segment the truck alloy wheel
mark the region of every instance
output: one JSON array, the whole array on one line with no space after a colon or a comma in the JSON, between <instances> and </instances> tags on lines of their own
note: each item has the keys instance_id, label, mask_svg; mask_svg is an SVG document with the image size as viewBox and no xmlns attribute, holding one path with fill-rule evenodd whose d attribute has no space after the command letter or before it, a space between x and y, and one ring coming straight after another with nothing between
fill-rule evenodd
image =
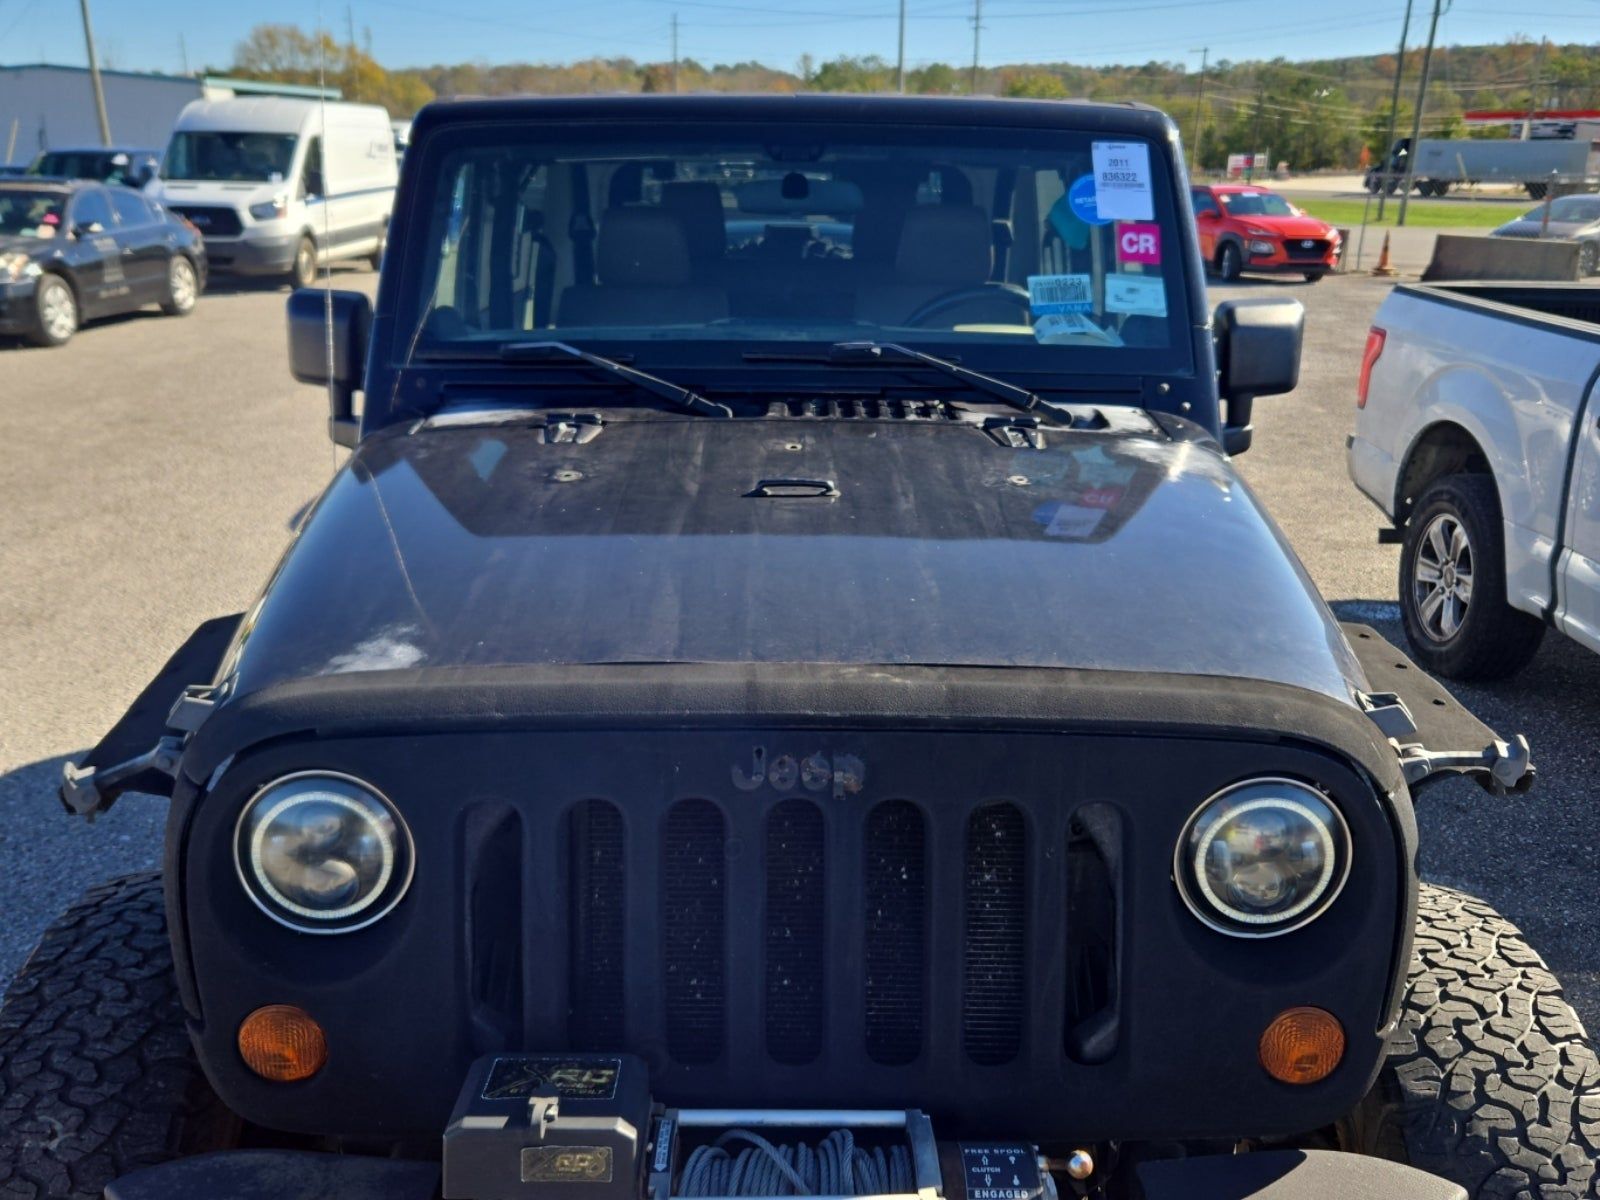
<instances>
[{"instance_id":1,"label":"truck alloy wheel","mask_svg":"<svg viewBox=\"0 0 1600 1200\"><path fill-rule=\"evenodd\" d=\"M1418 661L1434 673L1460 679L1497 679L1516 671L1533 656L1545 630L1540 619L1512 608L1506 601L1505 554L1498 496L1489 475L1450 475L1431 484L1418 499L1407 524L1400 566L1400 608L1406 634Z\"/></svg>"}]
</instances>

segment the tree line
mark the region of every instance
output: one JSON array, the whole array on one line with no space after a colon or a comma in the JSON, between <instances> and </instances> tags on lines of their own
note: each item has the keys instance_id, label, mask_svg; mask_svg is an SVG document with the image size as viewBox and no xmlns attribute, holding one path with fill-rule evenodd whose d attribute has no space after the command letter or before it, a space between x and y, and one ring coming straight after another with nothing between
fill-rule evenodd
<instances>
[{"instance_id":1,"label":"tree line","mask_svg":"<svg viewBox=\"0 0 1600 1200\"><path fill-rule=\"evenodd\" d=\"M1065 63L1016 64L984 67L976 74L977 93L1015 97L1144 101L1171 113L1202 169L1221 169L1230 153L1261 150L1299 170L1357 166L1364 154L1379 157L1387 141L1396 54L1297 61L1216 61L1205 73L1203 90L1199 73L1184 63L1153 61L1138 65L1087 66ZM567 63L456 64L394 69L378 64L368 46L311 34L291 25L259 24L237 47L227 73L243 77L336 86L350 99L380 104L403 119L437 96L692 91L741 92L893 92L897 83L894 63L876 55L842 56L817 63L805 55L789 70L758 63L642 62L629 58L595 58ZM1462 114L1469 109L1600 108L1600 46L1517 39L1497 45L1436 47L1425 111L1424 137L1467 136ZM917 94L967 94L973 90L973 72L959 64L931 63L907 69L906 91ZM1420 50L1407 52L1396 129L1409 134L1422 57ZM1471 131L1473 136L1504 136L1504 128Z\"/></svg>"}]
</instances>

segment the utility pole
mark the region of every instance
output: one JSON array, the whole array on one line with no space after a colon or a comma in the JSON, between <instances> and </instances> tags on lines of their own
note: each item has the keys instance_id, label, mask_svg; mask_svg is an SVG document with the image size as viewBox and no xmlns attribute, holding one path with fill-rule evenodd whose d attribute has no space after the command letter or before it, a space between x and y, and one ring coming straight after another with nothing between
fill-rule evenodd
<instances>
[{"instance_id":1,"label":"utility pole","mask_svg":"<svg viewBox=\"0 0 1600 1200\"><path fill-rule=\"evenodd\" d=\"M346 8L347 38L347 68L349 75L351 95L351 100L361 100L359 85L360 75L356 68L355 56L356 52L356 43L352 7L347 3Z\"/></svg>"},{"instance_id":2,"label":"utility pole","mask_svg":"<svg viewBox=\"0 0 1600 1200\"><path fill-rule=\"evenodd\" d=\"M1532 138L1532 129L1538 107L1538 95L1541 79L1545 43L1542 39L1536 52L1530 88L1530 103L1520 140L1526 141Z\"/></svg>"},{"instance_id":3,"label":"utility pole","mask_svg":"<svg viewBox=\"0 0 1600 1200\"><path fill-rule=\"evenodd\" d=\"M1252 134L1252 147L1249 153L1249 164L1246 175L1246 182L1253 182L1253 178L1256 167L1256 159L1260 142L1260 132L1263 115L1265 85L1257 75L1257 99L1256 114Z\"/></svg>"},{"instance_id":4,"label":"utility pole","mask_svg":"<svg viewBox=\"0 0 1600 1200\"><path fill-rule=\"evenodd\" d=\"M980 50L982 0L974 0L973 31L973 55L971 71L970 93L977 96L978 90Z\"/></svg>"},{"instance_id":5,"label":"utility pole","mask_svg":"<svg viewBox=\"0 0 1600 1200\"><path fill-rule=\"evenodd\" d=\"M1425 106L1426 94L1430 79L1431 61L1441 9L1444 0L1434 0L1427 43L1425 48L1417 99L1414 113L1410 152L1407 156L1398 216L1396 225L1405 226L1410 191L1413 185L1416 158Z\"/></svg>"},{"instance_id":6,"label":"utility pole","mask_svg":"<svg viewBox=\"0 0 1600 1200\"><path fill-rule=\"evenodd\" d=\"M676 94L679 90L679 23L678 14L674 12L671 17L672 64L671 73L672 90Z\"/></svg>"},{"instance_id":7,"label":"utility pole","mask_svg":"<svg viewBox=\"0 0 1600 1200\"><path fill-rule=\"evenodd\" d=\"M96 106L100 132L103 145L109 147L112 141L103 86L99 70L90 16L88 0L80 0L80 6L93 94Z\"/></svg>"},{"instance_id":8,"label":"utility pole","mask_svg":"<svg viewBox=\"0 0 1600 1200\"><path fill-rule=\"evenodd\" d=\"M189 62L187 54L186 41L184 34L181 30L178 35L182 73L184 76L188 76L190 72Z\"/></svg>"},{"instance_id":9,"label":"utility pole","mask_svg":"<svg viewBox=\"0 0 1600 1200\"><path fill-rule=\"evenodd\" d=\"M1205 85L1208 60L1208 47L1201 47L1202 61L1197 96L1193 143L1191 149L1191 173L1199 172L1200 166L1199 145L1203 129L1203 121Z\"/></svg>"},{"instance_id":10,"label":"utility pole","mask_svg":"<svg viewBox=\"0 0 1600 1200\"><path fill-rule=\"evenodd\" d=\"M1407 0L1401 35L1391 101L1391 110L1386 141L1380 166L1380 184L1378 204L1378 222L1382 224L1388 191L1387 180L1381 177L1390 173L1393 164L1392 159L1396 132L1398 103L1403 73L1405 49L1412 12L1413 0Z\"/></svg>"},{"instance_id":11,"label":"utility pole","mask_svg":"<svg viewBox=\"0 0 1600 1200\"><path fill-rule=\"evenodd\" d=\"M898 19L897 92L903 95L906 90L905 67L906 7L906 0L900 0Z\"/></svg>"}]
</instances>

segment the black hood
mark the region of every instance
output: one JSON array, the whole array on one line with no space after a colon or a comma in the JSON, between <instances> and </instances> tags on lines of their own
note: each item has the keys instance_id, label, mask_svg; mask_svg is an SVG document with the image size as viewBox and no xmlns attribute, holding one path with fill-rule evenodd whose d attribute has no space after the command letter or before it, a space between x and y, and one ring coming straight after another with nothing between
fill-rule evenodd
<instances>
[{"instance_id":1,"label":"black hood","mask_svg":"<svg viewBox=\"0 0 1600 1200\"><path fill-rule=\"evenodd\" d=\"M1332 618L1268 516L1210 441L1169 436L1141 411L1112 409L1100 428L1047 431L1045 449L1004 446L979 426L951 421L713 420L638 413L616 415L588 442L553 442L537 423L413 428L370 437L336 478L290 549L223 666L228 698L307 676L429 668L609 663L820 663L1079 668L1258 678L1350 701L1361 671ZM836 485L837 496L755 496L762 480L807 480Z\"/></svg>"}]
</instances>

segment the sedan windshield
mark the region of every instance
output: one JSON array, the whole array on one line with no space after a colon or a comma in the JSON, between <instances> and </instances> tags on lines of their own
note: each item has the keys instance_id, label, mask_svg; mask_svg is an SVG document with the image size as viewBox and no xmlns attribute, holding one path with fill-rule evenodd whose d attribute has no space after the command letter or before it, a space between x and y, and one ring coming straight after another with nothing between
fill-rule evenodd
<instances>
[{"instance_id":1,"label":"sedan windshield","mask_svg":"<svg viewBox=\"0 0 1600 1200\"><path fill-rule=\"evenodd\" d=\"M433 151L417 178L436 181L429 236L416 238L422 275L404 289L415 301L402 345L425 357L471 354L550 336L642 363L650 343L689 349L703 361L753 357L756 342L780 343L782 353L864 339L913 343L981 369L1060 369L1063 354L1081 355L1095 371L1149 371L1188 357L1189 335L1174 187L1158 145L1073 132L745 125L588 127L563 139L551 128L530 128L525 139L484 131L480 144Z\"/></svg>"},{"instance_id":2,"label":"sedan windshield","mask_svg":"<svg viewBox=\"0 0 1600 1200\"><path fill-rule=\"evenodd\" d=\"M1220 193L1217 197L1229 214L1236 217L1257 216L1296 216L1294 208L1281 196L1267 192L1241 192L1237 193Z\"/></svg>"},{"instance_id":3,"label":"sedan windshield","mask_svg":"<svg viewBox=\"0 0 1600 1200\"><path fill-rule=\"evenodd\" d=\"M62 227L66 197L62 192L0 187L0 236L15 236L35 238L48 238L57 236Z\"/></svg>"},{"instance_id":4,"label":"sedan windshield","mask_svg":"<svg viewBox=\"0 0 1600 1200\"><path fill-rule=\"evenodd\" d=\"M1573 195L1554 199L1549 206L1550 221L1564 223L1584 223L1600 221L1600 195ZM1522 219L1540 221L1544 219L1545 206L1541 205L1527 212Z\"/></svg>"},{"instance_id":5,"label":"sedan windshield","mask_svg":"<svg viewBox=\"0 0 1600 1200\"><path fill-rule=\"evenodd\" d=\"M278 182L288 177L297 140L293 134L190 131L175 133L161 172L163 178L180 180Z\"/></svg>"}]
</instances>

